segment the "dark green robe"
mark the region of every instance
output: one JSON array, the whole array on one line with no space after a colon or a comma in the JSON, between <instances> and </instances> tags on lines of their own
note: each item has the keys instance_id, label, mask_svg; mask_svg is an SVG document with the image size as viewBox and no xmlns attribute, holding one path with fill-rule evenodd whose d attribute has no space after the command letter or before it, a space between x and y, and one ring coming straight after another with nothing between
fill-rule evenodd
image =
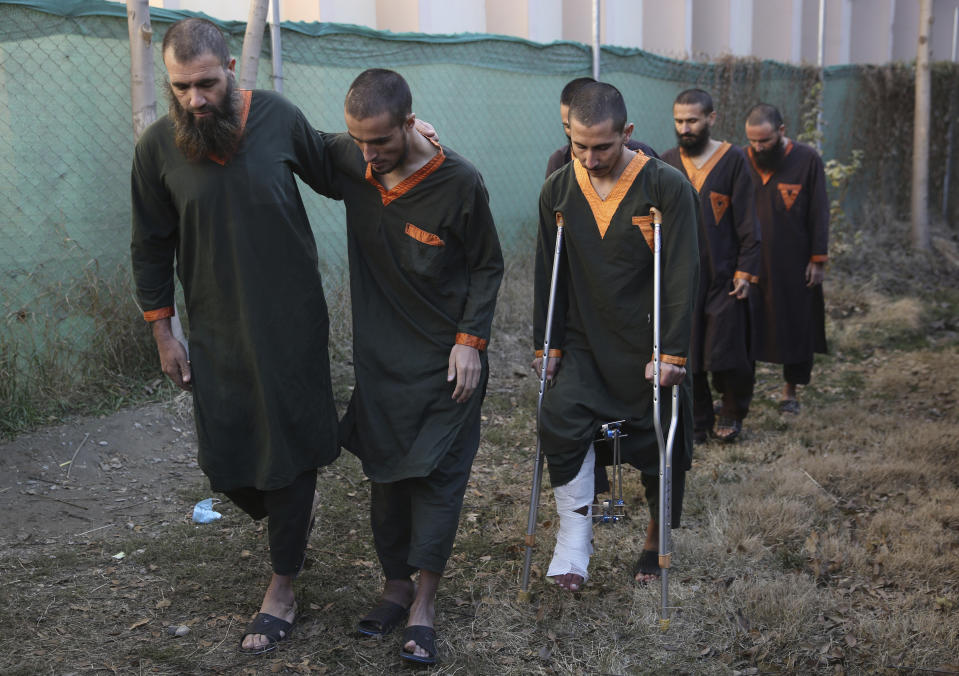
<instances>
[{"instance_id":1,"label":"dark green robe","mask_svg":"<svg viewBox=\"0 0 959 676\"><path fill-rule=\"evenodd\" d=\"M783 364L811 363L814 352L826 353L824 297L821 284L811 288L806 286L805 273L808 263L827 261L829 207L823 163L818 153L809 145L789 141L780 166L773 172L762 171L752 159L752 150L748 149L756 197L756 206L762 234L762 264L756 293L751 293L749 298L752 317L752 347L754 358L759 361Z\"/></svg>"},{"instance_id":2,"label":"dark green robe","mask_svg":"<svg viewBox=\"0 0 959 676\"><path fill-rule=\"evenodd\" d=\"M578 161L573 161L550 176L542 188L535 274L534 345L542 349L556 236L556 212L562 212L565 223L559 287L550 348L563 351L559 373L544 398L541 425L542 442L554 487L569 482L579 470L586 451L604 422L626 419L623 458L645 472L658 473L659 460L652 415L652 384L644 378L645 366L652 359L653 269L651 205L663 211L661 346L664 362L684 365L688 355L693 307L698 282L699 260L697 237L700 217L696 193L684 176L666 163L637 154L605 201L600 201ZM677 470L689 469L692 455L692 408L691 379L688 374L681 387L679 426L673 464ZM662 418L667 429L670 412L669 390L665 388ZM603 208L609 220L604 236L599 229Z\"/></svg>"},{"instance_id":3,"label":"dark green robe","mask_svg":"<svg viewBox=\"0 0 959 676\"><path fill-rule=\"evenodd\" d=\"M751 172L745 155L741 149L726 142L699 169L675 147L665 152L662 159L683 172L698 192L702 216L700 231L700 284L694 316L690 361L692 373L732 370L750 371L752 365L748 348L748 299L739 300L729 295L735 278L742 278L757 284L761 255L759 226L755 211L755 195Z\"/></svg>"},{"instance_id":4,"label":"dark green robe","mask_svg":"<svg viewBox=\"0 0 959 676\"><path fill-rule=\"evenodd\" d=\"M294 178L294 173L318 190L329 191L324 147L300 111L282 96L260 90L253 93L243 137L236 154L223 165L209 159L190 163L174 145L172 122L164 116L144 132L136 147L132 173L132 264L139 302L148 316L174 304L174 264L184 292L190 327L189 343L200 465L216 491L251 486L265 491L288 486L301 472L330 463L339 455L328 358L328 317L312 232Z\"/></svg>"},{"instance_id":5,"label":"dark green robe","mask_svg":"<svg viewBox=\"0 0 959 676\"><path fill-rule=\"evenodd\" d=\"M346 203L353 322L355 386L349 407L340 425L341 444L362 459L365 473L374 481L383 483L430 475L463 430L478 418L488 373L485 348L489 339L496 297L503 272L503 260L482 177L468 161L446 147L425 166L387 193L373 176L349 135L334 137L328 147L337 169L337 191ZM457 342L479 348L483 371L480 384L470 399L462 404L450 399L456 382L446 382L450 351Z\"/></svg>"}]
</instances>

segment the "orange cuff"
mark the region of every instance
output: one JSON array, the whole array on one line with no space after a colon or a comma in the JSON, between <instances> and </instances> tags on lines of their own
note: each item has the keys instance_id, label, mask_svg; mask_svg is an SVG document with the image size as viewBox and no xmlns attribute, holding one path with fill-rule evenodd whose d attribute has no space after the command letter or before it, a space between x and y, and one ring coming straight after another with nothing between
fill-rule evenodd
<instances>
[{"instance_id":1,"label":"orange cuff","mask_svg":"<svg viewBox=\"0 0 959 676\"><path fill-rule=\"evenodd\" d=\"M488 344L487 340L465 333L457 333L455 339L455 343L472 347L480 351L485 350Z\"/></svg>"},{"instance_id":2,"label":"orange cuff","mask_svg":"<svg viewBox=\"0 0 959 676\"><path fill-rule=\"evenodd\" d=\"M810 258L810 262L815 263L825 263L828 259L828 255L823 254L821 255L812 255Z\"/></svg>"},{"instance_id":3,"label":"orange cuff","mask_svg":"<svg viewBox=\"0 0 959 676\"><path fill-rule=\"evenodd\" d=\"M144 320L148 322L153 322L162 319L172 317L176 314L172 305L167 307L159 308L154 310L146 311L143 314Z\"/></svg>"},{"instance_id":4,"label":"orange cuff","mask_svg":"<svg viewBox=\"0 0 959 676\"><path fill-rule=\"evenodd\" d=\"M687 358L679 357L660 353L661 363L684 367L687 361ZM651 357L651 361L654 361L653 357Z\"/></svg>"},{"instance_id":5,"label":"orange cuff","mask_svg":"<svg viewBox=\"0 0 959 676\"><path fill-rule=\"evenodd\" d=\"M558 349L549 349L549 358L561 358L563 354L562 350ZM543 349L535 350L534 357L537 358L541 358L543 355Z\"/></svg>"},{"instance_id":6,"label":"orange cuff","mask_svg":"<svg viewBox=\"0 0 959 676\"><path fill-rule=\"evenodd\" d=\"M737 270L734 274L734 279L744 279L753 284L758 283L759 279L757 276L749 274L749 273Z\"/></svg>"}]
</instances>

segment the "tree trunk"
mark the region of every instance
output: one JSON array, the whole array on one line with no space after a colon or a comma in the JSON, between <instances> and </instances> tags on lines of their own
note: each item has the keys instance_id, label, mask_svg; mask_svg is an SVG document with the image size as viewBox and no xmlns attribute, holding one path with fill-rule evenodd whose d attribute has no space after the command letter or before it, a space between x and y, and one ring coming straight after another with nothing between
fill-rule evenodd
<instances>
[{"instance_id":1,"label":"tree trunk","mask_svg":"<svg viewBox=\"0 0 959 676\"><path fill-rule=\"evenodd\" d=\"M273 90L279 93L283 92L282 54L279 0L272 0L271 42L271 46L273 73L272 77L273 81Z\"/></svg>"},{"instance_id":2,"label":"tree trunk","mask_svg":"<svg viewBox=\"0 0 959 676\"><path fill-rule=\"evenodd\" d=\"M931 248L929 228L928 187L929 134L930 118L931 82L929 61L930 53L929 45L932 21L932 0L919 0L919 32L915 74L915 98L911 211L912 241L913 247L928 252Z\"/></svg>"},{"instance_id":3,"label":"tree trunk","mask_svg":"<svg viewBox=\"0 0 959 676\"><path fill-rule=\"evenodd\" d=\"M269 0L250 0L249 14L242 51L239 84L239 89L255 89L259 56L261 51L263 36L269 4Z\"/></svg>"},{"instance_id":4,"label":"tree trunk","mask_svg":"<svg viewBox=\"0 0 959 676\"><path fill-rule=\"evenodd\" d=\"M131 95L133 128L135 140L139 138L145 129L156 120L156 98L154 78L152 42L152 28L150 23L149 0L127 0L128 27L131 55Z\"/></svg>"}]
</instances>

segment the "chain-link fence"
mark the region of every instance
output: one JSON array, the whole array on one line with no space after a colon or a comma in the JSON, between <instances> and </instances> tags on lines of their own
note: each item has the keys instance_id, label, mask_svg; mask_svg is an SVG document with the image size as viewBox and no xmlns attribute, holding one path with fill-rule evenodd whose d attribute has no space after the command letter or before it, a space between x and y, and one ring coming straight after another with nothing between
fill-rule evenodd
<instances>
[{"instance_id":1,"label":"chain-link fence","mask_svg":"<svg viewBox=\"0 0 959 676\"><path fill-rule=\"evenodd\" d=\"M129 218L129 175L133 146L130 99L128 31L124 5L97 0L0 0L0 387L0 407L27 401L48 382L77 383L104 369L123 375L154 362L132 298L128 266ZM558 114L558 94L568 79L590 74L591 56L587 46L567 41L545 45L496 36L428 36L379 32L352 26L292 23L282 25L284 92L320 130L343 130L342 101L350 81L363 69L376 66L398 69L412 85L415 113L437 126L442 141L474 162L484 176L501 239L507 252L525 253L530 249L538 196L548 155L565 142ZM743 143L743 114L755 101L766 100L782 107L791 137L799 131L810 88L818 79L815 69L733 58L714 64L675 61L633 49L603 48L601 76L622 90L638 137L660 151L674 145L670 103L681 89L697 85L713 92L721 116L713 136ZM880 138L889 117L861 115L866 69L845 67L824 72L825 156L844 158L857 146L893 168L882 175L908 175L909 146L895 148L892 155L871 138ZM342 281L346 261L343 207L302 190L315 233L328 290ZM154 53L159 111L166 107L165 79L159 45L169 23L190 13L153 9ZM257 86L271 88L270 41L265 35ZM235 55L242 51L243 23L221 23ZM956 78L939 78L933 101L946 101L957 89ZM893 112L893 118L912 128L910 109ZM933 185L941 189L941 165L933 167ZM934 131L944 131L941 118L934 121Z\"/></svg>"}]
</instances>

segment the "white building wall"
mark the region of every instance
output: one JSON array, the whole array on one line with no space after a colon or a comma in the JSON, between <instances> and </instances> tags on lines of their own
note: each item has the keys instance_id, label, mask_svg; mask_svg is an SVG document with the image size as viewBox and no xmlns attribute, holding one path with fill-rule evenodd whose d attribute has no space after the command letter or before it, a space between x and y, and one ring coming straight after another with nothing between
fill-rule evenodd
<instances>
[{"instance_id":1,"label":"white building wall","mask_svg":"<svg viewBox=\"0 0 959 676\"><path fill-rule=\"evenodd\" d=\"M419 0L419 32L442 34L457 33L483 33L487 32L486 23L486 11L485 2L473 0Z\"/></svg>"}]
</instances>

